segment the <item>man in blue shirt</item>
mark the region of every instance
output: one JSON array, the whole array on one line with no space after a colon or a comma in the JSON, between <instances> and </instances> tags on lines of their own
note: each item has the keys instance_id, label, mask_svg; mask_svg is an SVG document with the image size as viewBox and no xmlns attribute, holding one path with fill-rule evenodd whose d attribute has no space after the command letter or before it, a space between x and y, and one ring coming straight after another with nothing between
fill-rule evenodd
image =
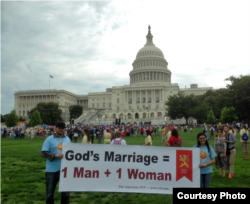
<instances>
[{"instance_id":1,"label":"man in blue shirt","mask_svg":"<svg viewBox=\"0 0 250 204\"><path fill-rule=\"evenodd\" d=\"M66 129L65 123L59 122L56 126L56 130L54 135L49 136L44 142L42 149L42 157L46 158L46 204L54 204L54 193L56 186L59 181L60 175L61 160L64 156L61 152L63 143L71 143L70 139L66 136L65 137L64 133ZM61 199L61 204L69 204L70 198L70 193L68 192L62 192Z\"/></svg>"}]
</instances>

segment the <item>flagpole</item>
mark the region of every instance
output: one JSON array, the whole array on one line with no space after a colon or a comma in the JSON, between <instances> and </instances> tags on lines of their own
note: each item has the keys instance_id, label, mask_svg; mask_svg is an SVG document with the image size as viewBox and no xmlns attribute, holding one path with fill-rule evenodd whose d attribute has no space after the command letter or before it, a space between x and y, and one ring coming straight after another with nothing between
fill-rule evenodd
<instances>
[{"instance_id":1,"label":"flagpole","mask_svg":"<svg viewBox=\"0 0 250 204\"><path fill-rule=\"evenodd\" d=\"M50 74L49 76L49 90L50 88Z\"/></svg>"}]
</instances>

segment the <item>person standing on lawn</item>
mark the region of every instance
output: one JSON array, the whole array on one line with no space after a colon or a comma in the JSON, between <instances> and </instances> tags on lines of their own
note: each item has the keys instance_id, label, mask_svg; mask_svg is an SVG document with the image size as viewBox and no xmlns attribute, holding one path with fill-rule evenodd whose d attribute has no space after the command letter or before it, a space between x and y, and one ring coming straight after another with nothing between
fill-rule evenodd
<instances>
[{"instance_id":1,"label":"person standing on lawn","mask_svg":"<svg viewBox=\"0 0 250 204\"><path fill-rule=\"evenodd\" d=\"M229 132L228 126L226 125L224 125L223 128L225 134L224 135L226 138L225 142L227 142L227 149L229 150L227 156L229 163L230 166L229 175L228 177L231 178L234 176L234 168L235 152L235 146L236 140L234 134L230 133Z\"/></svg>"},{"instance_id":2,"label":"person standing on lawn","mask_svg":"<svg viewBox=\"0 0 250 204\"><path fill-rule=\"evenodd\" d=\"M236 131L232 125L230 125L229 128L229 133L235 134L234 135L236 139L236 134L237 136ZM236 142L235 144L235 157L236 155Z\"/></svg>"},{"instance_id":3,"label":"person standing on lawn","mask_svg":"<svg viewBox=\"0 0 250 204\"><path fill-rule=\"evenodd\" d=\"M80 132L77 128L76 126L75 129L74 128L73 133L74 143L78 143L78 139L80 136Z\"/></svg>"},{"instance_id":4,"label":"person standing on lawn","mask_svg":"<svg viewBox=\"0 0 250 204\"><path fill-rule=\"evenodd\" d=\"M111 144L111 137L112 139L109 129L107 129L106 132L103 137L104 139L104 144Z\"/></svg>"},{"instance_id":5,"label":"person standing on lawn","mask_svg":"<svg viewBox=\"0 0 250 204\"><path fill-rule=\"evenodd\" d=\"M225 177L226 173L226 169L227 171L229 168L227 160L226 153L227 145L225 141L224 142L225 138L224 136L223 138L223 134L222 129L218 129L217 131L217 135L219 135L215 138L214 145L214 149L217 155L217 157L215 159L215 166L217 170L218 168L220 172L220 176ZM223 175L222 172L222 168L223 170Z\"/></svg>"},{"instance_id":6,"label":"person standing on lawn","mask_svg":"<svg viewBox=\"0 0 250 204\"><path fill-rule=\"evenodd\" d=\"M142 137L144 132L144 128L142 127L140 128L141 136Z\"/></svg>"},{"instance_id":7,"label":"person standing on lawn","mask_svg":"<svg viewBox=\"0 0 250 204\"><path fill-rule=\"evenodd\" d=\"M146 135L147 137L145 139L145 144L142 145L144 146L152 146L152 142L153 138L151 135L150 131L148 130L146 130Z\"/></svg>"},{"instance_id":8,"label":"person standing on lawn","mask_svg":"<svg viewBox=\"0 0 250 204\"><path fill-rule=\"evenodd\" d=\"M165 131L166 133L166 131L164 127L161 129L162 142L166 141Z\"/></svg>"},{"instance_id":9,"label":"person standing on lawn","mask_svg":"<svg viewBox=\"0 0 250 204\"><path fill-rule=\"evenodd\" d=\"M166 127L166 143L168 141L171 136L171 132L168 125Z\"/></svg>"},{"instance_id":10,"label":"person standing on lawn","mask_svg":"<svg viewBox=\"0 0 250 204\"><path fill-rule=\"evenodd\" d=\"M204 133L198 133L197 138L198 143L192 147L195 147L200 148L200 166L199 164L200 172L200 188L209 188L212 174L212 167L211 165L215 163L215 160L216 154L214 150L208 143L207 138Z\"/></svg>"},{"instance_id":11,"label":"person standing on lawn","mask_svg":"<svg viewBox=\"0 0 250 204\"><path fill-rule=\"evenodd\" d=\"M213 126L211 126L210 129L210 136L211 140L213 136L214 139L214 132L215 130Z\"/></svg>"},{"instance_id":12,"label":"person standing on lawn","mask_svg":"<svg viewBox=\"0 0 250 204\"><path fill-rule=\"evenodd\" d=\"M182 147L182 140L179 135L178 130L174 128L175 129L172 129L171 133L171 137L161 146L165 146L178 147Z\"/></svg>"},{"instance_id":13,"label":"person standing on lawn","mask_svg":"<svg viewBox=\"0 0 250 204\"><path fill-rule=\"evenodd\" d=\"M24 136L25 132L23 128L21 130L21 135L20 139L24 139Z\"/></svg>"},{"instance_id":14,"label":"person standing on lawn","mask_svg":"<svg viewBox=\"0 0 250 204\"><path fill-rule=\"evenodd\" d=\"M32 128L30 131L30 136L32 140L34 137L35 132Z\"/></svg>"},{"instance_id":15,"label":"person standing on lawn","mask_svg":"<svg viewBox=\"0 0 250 204\"><path fill-rule=\"evenodd\" d=\"M50 136L44 141L41 153L42 157L46 158L46 190L46 204L54 204L54 193L57 183L59 182L60 174L61 159L65 156L61 153L63 143L71 143L70 139L66 136L65 137L64 132L66 127L64 122L58 122L56 126L56 134ZM61 204L69 204L70 202L70 192L62 192L61 195Z\"/></svg>"},{"instance_id":16,"label":"person standing on lawn","mask_svg":"<svg viewBox=\"0 0 250 204\"><path fill-rule=\"evenodd\" d=\"M159 126L158 129L158 133L161 137L161 126Z\"/></svg>"},{"instance_id":17,"label":"person standing on lawn","mask_svg":"<svg viewBox=\"0 0 250 204\"><path fill-rule=\"evenodd\" d=\"M84 144L91 144L92 143L92 139L89 131L87 128L83 130L83 135L84 135L81 143Z\"/></svg>"},{"instance_id":18,"label":"person standing on lawn","mask_svg":"<svg viewBox=\"0 0 250 204\"><path fill-rule=\"evenodd\" d=\"M126 142L123 138L122 140L122 135L118 130L117 134L117 138L112 140L111 145L126 145Z\"/></svg>"},{"instance_id":19,"label":"person standing on lawn","mask_svg":"<svg viewBox=\"0 0 250 204\"><path fill-rule=\"evenodd\" d=\"M245 159L249 160L249 152L248 148L249 142L249 133L245 124L243 124L242 129L240 131L240 138L241 136L240 140L244 155L244 159L247 160ZM248 138L248 140L242 140L243 134L247 134Z\"/></svg>"}]
</instances>

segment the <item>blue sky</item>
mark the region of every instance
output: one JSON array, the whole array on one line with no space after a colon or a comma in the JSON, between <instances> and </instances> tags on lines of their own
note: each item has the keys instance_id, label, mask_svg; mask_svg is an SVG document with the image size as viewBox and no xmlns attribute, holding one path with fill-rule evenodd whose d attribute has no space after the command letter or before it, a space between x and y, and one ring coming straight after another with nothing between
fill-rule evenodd
<instances>
[{"instance_id":1,"label":"blue sky","mask_svg":"<svg viewBox=\"0 0 250 204\"><path fill-rule=\"evenodd\" d=\"M51 89L63 89L78 94L86 94L90 92L103 92L109 87L129 84L129 73L132 69L132 65L138 51L145 45L148 27L150 23L154 44L163 51L165 58L168 62L168 67L172 73L172 83L178 83L181 88L189 87L193 83L197 83L199 87L212 87L216 89L226 87L224 79L232 75L236 76L250 74L250 20L250 1L204 1L177 1L87 1L73 2L57 1L49 2L43 1L35 2L29 1L1 2L1 114L7 114L14 108L14 92L22 90L32 90L49 89L49 74L55 78L51 80Z\"/></svg>"}]
</instances>

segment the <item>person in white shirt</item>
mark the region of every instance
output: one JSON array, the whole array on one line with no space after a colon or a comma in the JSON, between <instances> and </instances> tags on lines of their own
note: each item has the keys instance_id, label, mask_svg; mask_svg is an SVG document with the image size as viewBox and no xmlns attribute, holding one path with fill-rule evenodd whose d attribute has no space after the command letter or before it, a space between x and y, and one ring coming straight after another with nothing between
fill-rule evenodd
<instances>
[{"instance_id":1,"label":"person in white shirt","mask_svg":"<svg viewBox=\"0 0 250 204\"><path fill-rule=\"evenodd\" d=\"M34 137L34 133L35 133L33 129L31 129L30 134L31 139L35 138Z\"/></svg>"},{"instance_id":2,"label":"person in white shirt","mask_svg":"<svg viewBox=\"0 0 250 204\"><path fill-rule=\"evenodd\" d=\"M123 138L122 140L122 135L118 130L117 132L117 138L112 140L111 145L126 145L126 142Z\"/></svg>"}]
</instances>

